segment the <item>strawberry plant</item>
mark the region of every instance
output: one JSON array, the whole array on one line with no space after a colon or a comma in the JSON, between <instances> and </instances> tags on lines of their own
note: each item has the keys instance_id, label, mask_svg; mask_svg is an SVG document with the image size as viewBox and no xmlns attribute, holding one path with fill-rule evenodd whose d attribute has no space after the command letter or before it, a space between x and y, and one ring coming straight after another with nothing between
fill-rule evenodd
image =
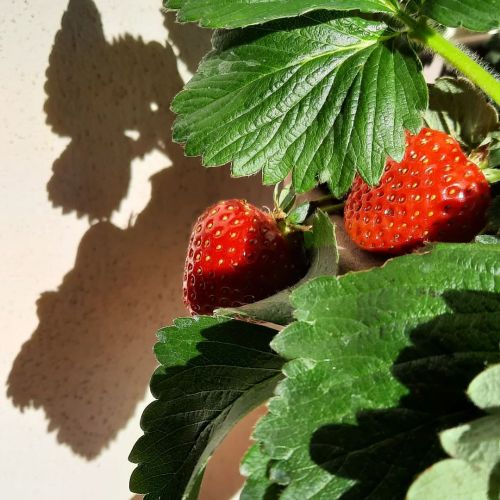
<instances>
[{"instance_id":1,"label":"strawberry plant","mask_svg":"<svg viewBox=\"0 0 500 500\"><path fill-rule=\"evenodd\" d=\"M159 364L150 383L155 401L145 409L141 423L143 432L129 456L137 465L130 480L131 490L152 499L196 499L209 458L231 428L252 409L267 402L268 412L256 425L253 444L240 464L246 480L241 499L439 499L495 499L500 493L498 422L500 403L500 198L496 183L500 178L500 131L497 109L500 104L500 83L487 65L448 38L448 27L487 32L500 28L500 0L172 0L166 0L165 7L177 12L178 20L214 29L213 49L202 61L196 74L171 104L177 116L172 137L184 145L186 155L200 157L207 168L230 164L233 177L261 173L263 184L276 185L274 211L264 211L243 200L227 200L208 208L194 224L184 274L184 300L192 317L181 318L159 332L155 351ZM388 256L383 267L340 275L335 230L328 214L343 211L346 231L363 250ZM440 55L459 75L425 83L421 60L430 52Z\"/></svg>"}]
</instances>

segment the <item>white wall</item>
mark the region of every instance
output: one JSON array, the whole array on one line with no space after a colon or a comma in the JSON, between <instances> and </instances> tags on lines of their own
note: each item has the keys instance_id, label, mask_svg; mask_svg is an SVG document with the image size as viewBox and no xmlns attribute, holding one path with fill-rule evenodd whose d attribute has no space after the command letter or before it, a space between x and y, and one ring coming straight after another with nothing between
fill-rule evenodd
<instances>
[{"instance_id":1,"label":"white wall","mask_svg":"<svg viewBox=\"0 0 500 500\"><path fill-rule=\"evenodd\" d=\"M204 170L197 159L184 159L181 148L171 143L169 102L182 85L181 73L186 77L207 45L208 37L195 27L177 27L160 13L161 0L3 0L0 21L0 128L1 322L0 375L4 388L0 395L0 497L12 500L129 499L128 480L132 467L126 458L139 433L139 416L145 406L148 380L156 363L151 352L156 328L185 313L181 301L181 276L186 240L192 219L211 201L230 196L244 196L257 203L269 200L258 180L230 181L227 169ZM252 419L242 426L240 445L229 445L217 460L224 473L225 490L221 491L221 473L209 472L203 498L226 499L238 488L237 461Z\"/></svg>"}]
</instances>

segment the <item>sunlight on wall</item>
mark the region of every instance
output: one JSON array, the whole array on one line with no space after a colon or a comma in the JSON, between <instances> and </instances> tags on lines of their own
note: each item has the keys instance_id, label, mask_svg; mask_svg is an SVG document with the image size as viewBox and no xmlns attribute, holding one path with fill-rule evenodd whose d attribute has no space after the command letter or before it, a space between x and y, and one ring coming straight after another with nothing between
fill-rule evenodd
<instances>
[{"instance_id":1,"label":"sunlight on wall","mask_svg":"<svg viewBox=\"0 0 500 500\"><path fill-rule=\"evenodd\" d=\"M269 203L269 193L260 186L260 179L230 180L227 169L204 170L197 159L185 159L181 148L170 141L171 114L169 103L208 46L208 34L192 26L180 27L160 13L160 0L44 0L34 3L8 0L0 20L0 76L1 142L0 181L2 245L0 271L2 287L0 373L5 388L0 399L0 425L4 431L0 459L1 497L16 500L91 500L129 500L128 481L132 467L126 457L140 433L139 417L149 398L147 384L155 363L152 353L155 329L186 313L181 302L181 277L186 243L192 219L209 203L228 196L243 196L257 203ZM246 423L215 461L203 493L205 500L229 498L238 489L238 459L252 424ZM228 478L226 492L217 489L222 473Z\"/></svg>"}]
</instances>

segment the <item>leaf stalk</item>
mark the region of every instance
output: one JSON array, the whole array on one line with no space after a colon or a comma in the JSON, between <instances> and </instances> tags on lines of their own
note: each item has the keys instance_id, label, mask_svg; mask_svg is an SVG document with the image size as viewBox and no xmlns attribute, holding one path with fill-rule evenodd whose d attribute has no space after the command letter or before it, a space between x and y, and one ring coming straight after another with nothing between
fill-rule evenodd
<instances>
[{"instance_id":1,"label":"leaf stalk","mask_svg":"<svg viewBox=\"0 0 500 500\"><path fill-rule=\"evenodd\" d=\"M400 11L398 17L410 28L409 35L412 38L420 42L441 56L464 75L473 82L495 102L500 106L500 82L488 70L483 67L469 55L443 36L440 32L434 29L424 22L419 22L404 12Z\"/></svg>"},{"instance_id":2,"label":"leaf stalk","mask_svg":"<svg viewBox=\"0 0 500 500\"><path fill-rule=\"evenodd\" d=\"M342 214L344 209L345 203L346 202L343 202L334 204L327 205L321 206L321 210L330 215L338 214Z\"/></svg>"}]
</instances>

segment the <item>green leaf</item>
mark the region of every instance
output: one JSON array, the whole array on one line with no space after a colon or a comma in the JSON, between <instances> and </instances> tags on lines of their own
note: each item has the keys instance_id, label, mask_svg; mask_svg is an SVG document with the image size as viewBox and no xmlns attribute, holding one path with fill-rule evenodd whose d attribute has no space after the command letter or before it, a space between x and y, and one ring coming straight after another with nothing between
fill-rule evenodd
<instances>
[{"instance_id":1,"label":"green leaf","mask_svg":"<svg viewBox=\"0 0 500 500\"><path fill-rule=\"evenodd\" d=\"M488 165L491 168L496 168L500 167L500 131L490 133L487 139L488 144L489 148Z\"/></svg>"},{"instance_id":2,"label":"green leaf","mask_svg":"<svg viewBox=\"0 0 500 500\"><path fill-rule=\"evenodd\" d=\"M236 308L229 308L219 309L215 311L217 315L267 322L279 325L285 325L293 321L293 308L290 302L290 296L292 292L303 284L318 276L337 274L339 258L335 234L335 227L327 214L318 209L312 219L312 231L304 233L305 245L312 256L310 268L304 277L299 283L272 296L257 302Z\"/></svg>"},{"instance_id":3,"label":"green leaf","mask_svg":"<svg viewBox=\"0 0 500 500\"><path fill-rule=\"evenodd\" d=\"M462 26L471 30L478 31L488 31L500 27L500 0L425 0L424 5L423 12L428 16L442 24L449 27L457 27Z\"/></svg>"},{"instance_id":4,"label":"green leaf","mask_svg":"<svg viewBox=\"0 0 500 500\"><path fill-rule=\"evenodd\" d=\"M268 478L285 488L279 499L403 498L414 477L444 455L436 432L478 417L479 413L464 394L470 380L488 364L500 362L500 246L476 244L439 244L428 253L395 258L383 267L366 272L348 274L338 278L320 277L299 288L292 296L298 321L285 328L272 342L272 347L289 362L284 367L285 380L277 386L276 397L269 402L269 413L259 423L254 434L269 464Z\"/></svg>"},{"instance_id":5,"label":"green leaf","mask_svg":"<svg viewBox=\"0 0 500 500\"><path fill-rule=\"evenodd\" d=\"M286 218L288 223L293 224L303 224L306 219L308 215L310 207L310 202L306 202L300 205L299 205L289 212Z\"/></svg>"},{"instance_id":6,"label":"green leaf","mask_svg":"<svg viewBox=\"0 0 500 500\"><path fill-rule=\"evenodd\" d=\"M497 112L480 91L470 82L464 78L443 77L437 80L435 84L429 85L429 107L424 116L424 120L429 128L441 130L450 135L463 144L469 151L481 144L489 133L497 130L499 125Z\"/></svg>"},{"instance_id":7,"label":"green leaf","mask_svg":"<svg viewBox=\"0 0 500 500\"><path fill-rule=\"evenodd\" d=\"M174 100L173 109L178 114L173 133L175 141L186 143L185 152L188 156L202 155L205 166L215 166L233 162L232 173L236 176L250 175L262 170L265 184L275 184L291 172L294 187L300 192L308 191L320 180L329 184L337 198L348 190L357 170L366 181L373 185L379 180L387 155L401 160L405 147L404 128L416 132L421 125L421 114L427 104L427 89L421 73L421 66L412 49L384 23L335 13L316 12L307 17L271 23L267 25L219 34L215 39L215 50L204 60L195 76Z\"/></svg>"},{"instance_id":8,"label":"green leaf","mask_svg":"<svg viewBox=\"0 0 500 500\"><path fill-rule=\"evenodd\" d=\"M462 459L472 463L477 462L481 464L495 465L500 458L500 449L498 444L500 441L500 418L496 415L481 418L468 423L442 432L440 436L442 445L444 449L450 456Z\"/></svg>"},{"instance_id":9,"label":"green leaf","mask_svg":"<svg viewBox=\"0 0 500 500\"><path fill-rule=\"evenodd\" d=\"M274 191L274 199L275 207L281 210L287 214L294 204L296 199L296 195L295 191L291 185L285 185L281 190L280 184L276 184Z\"/></svg>"},{"instance_id":10,"label":"green leaf","mask_svg":"<svg viewBox=\"0 0 500 500\"><path fill-rule=\"evenodd\" d=\"M441 442L445 450L450 456L464 460L475 465L489 470L500 462L500 365L496 365L486 369L476 377L469 386L467 393L473 403L490 415L452 429L447 430L441 433Z\"/></svg>"},{"instance_id":11,"label":"green leaf","mask_svg":"<svg viewBox=\"0 0 500 500\"><path fill-rule=\"evenodd\" d=\"M493 414L447 430L440 434L441 443L444 449L453 459L449 459L439 462L422 474L410 488L408 496L409 500L418 500L437 499L444 491L449 498L497 499L500 488L499 466L500 462L500 365L494 365L481 372L470 384L467 392L471 400L480 408L486 412Z\"/></svg>"},{"instance_id":12,"label":"green leaf","mask_svg":"<svg viewBox=\"0 0 500 500\"><path fill-rule=\"evenodd\" d=\"M359 10L365 12L395 12L396 8L393 1L388 0L259 0L163 0L166 8L179 11L177 17L180 22L197 22L202 26L212 28L235 28L258 24L277 19L296 16L320 9L327 9L339 11L346 10Z\"/></svg>"},{"instance_id":13,"label":"green leaf","mask_svg":"<svg viewBox=\"0 0 500 500\"><path fill-rule=\"evenodd\" d=\"M253 445L244 456L240 470L241 474L248 477L243 490L240 496L240 500L253 500L258 499L273 500L279 498L281 487L272 482L267 476L269 463L265 454L258 445Z\"/></svg>"},{"instance_id":14,"label":"green leaf","mask_svg":"<svg viewBox=\"0 0 500 500\"><path fill-rule=\"evenodd\" d=\"M408 500L441 500L445 499L462 500L488 500L488 485L489 471L475 469L464 461L455 459L448 459L439 462L423 473L411 487L406 498Z\"/></svg>"},{"instance_id":15,"label":"green leaf","mask_svg":"<svg viewBox=\"0 0 500 500\"><path fill-rule=\"evenodd\" d=\"M201 483L201 474L210 455L235 423L252 409L268 399L281 375L282 359L270 350L269 343L275 331L262 326L239 322L225 318L196 317L175 320L174 326L160 330L154 351L161 366L155 371L151 381L151 391L156 400L145 409L140 423L145 433L136 443L129 457L130 461L139 464L132 474L130 486L132 492L147 494L146 498L171 500L195 498L197 489Z\"/></svg>"},{"instance_id":16,"label":"green leaf","mask_svg":"<svg viewBox=\"0 0 500 500\"><path fill-rule=\"evenodd\" d=\"M303 281L304 283L318 276L330 275L335 276L338 271L339 256L335 232L335 227L328 214L321 210L317 210L312 219L312 231L304 233L305 246L313 255L310 267L306 276Z\"/></svg>"},{"instance_id":17,"label":"green leaf","mask_svg":"<svg viewBox=\"0 0 500 500\"><path fill-rule=\"evenodd\" d=\"M475 239L476 242L483 244L500 244L500 238L499 236L487 235L478 235Z\"/></svg>"},{"instance_id":18,"label":"green leaf","mask_svg":"<svg viewBox=\"0 0 500 500\"><path fill-rule=\"evenodd\" d=\"M500 411L500 365L496 365L485 370L474 379L470 384L467 392L470 399L480 408L490 413L495 413Z\"/></svg>"}]
</instances>

